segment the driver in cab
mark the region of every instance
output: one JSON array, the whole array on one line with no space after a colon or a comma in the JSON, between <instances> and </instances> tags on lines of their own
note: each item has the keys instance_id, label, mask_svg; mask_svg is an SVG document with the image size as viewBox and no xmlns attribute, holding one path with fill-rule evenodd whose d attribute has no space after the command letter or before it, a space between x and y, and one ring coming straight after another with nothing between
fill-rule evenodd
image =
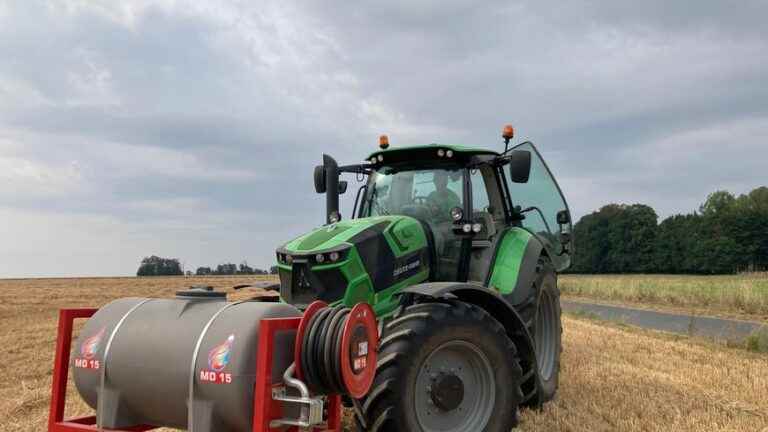
<instances>
[{"instance_id":1,"label":"driver in cab","mask_svg":"<svg viewBox=\"0 0 768 432\"><path fill-rule=\"evenodd\" d=\"M455 207L461 207L461 200L458 195L447 187L450 173L446 171L435 171L433 180L436 190L430 193L426 200L430 207L433 215L437 221L450 220L450 210Z\"/></svg>"}]
</instances>

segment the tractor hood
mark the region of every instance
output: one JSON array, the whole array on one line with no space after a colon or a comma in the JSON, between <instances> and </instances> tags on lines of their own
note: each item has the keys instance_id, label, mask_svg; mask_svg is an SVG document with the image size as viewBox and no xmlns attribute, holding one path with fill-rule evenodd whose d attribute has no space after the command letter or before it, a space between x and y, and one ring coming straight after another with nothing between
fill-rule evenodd
<instances>
[{"instance_id":1,"label":"tractor hood","mask_svg":"<svg viewBox=\"0 0 768 432\"><path fill-rule=\"evenodd\" d=\"M289 242L277 249L278 268L281 284L281 297L286 301L301 307L315 300L322 300L330 303L341 300L349 306L361 301L373 302L377 293L426 280L430 276L431 248L428 244L428 230L416 218L400 215L391 215L347 220L317 228Z\"/></svg>"},{"instance_id":2,"label":"tractor hood","mask_svg":"<svg viewBox=\"0 0 768 432\"><path fill-rule=\"evenodd\" d=\"M407 216L396 215L392 216L381 216L346 220L320 227L313 230L288 242L282 247L278 249L278 253L283 253L299 255L309 255L315 253L342 249L351 246L368 232L382 233L387 232L396 247L401 246L408 250L411 242L416 241L420 243L425 242L422 229L420 229L420 223L415 219ZM399 228L393 232L390 228Z\"/></svg>"}]
</instances>

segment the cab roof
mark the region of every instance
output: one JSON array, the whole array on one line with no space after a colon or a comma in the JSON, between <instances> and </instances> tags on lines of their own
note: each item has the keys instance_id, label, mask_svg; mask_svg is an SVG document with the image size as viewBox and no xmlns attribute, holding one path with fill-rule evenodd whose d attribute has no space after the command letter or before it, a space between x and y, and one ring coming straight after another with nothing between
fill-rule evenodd
<instances>
[{"instance_id":1,"label":"cab roof","mask_svg":"<svg viewBox=\"0 0 768 432\"><path fill-rule=\"evenodd\" d=\"M499 156L501 154L496 151L462 145L433 143L426 145L409 146L401 147L391 147L371 153L367 158L367 161L382 155L384 159L402 159L405 157L414 157L414 159L420 159L427 155L436 157L438 150L446 151L450 150L459 158L465 159L470 156L479 155Z\"/></svg>"}]
</instances>

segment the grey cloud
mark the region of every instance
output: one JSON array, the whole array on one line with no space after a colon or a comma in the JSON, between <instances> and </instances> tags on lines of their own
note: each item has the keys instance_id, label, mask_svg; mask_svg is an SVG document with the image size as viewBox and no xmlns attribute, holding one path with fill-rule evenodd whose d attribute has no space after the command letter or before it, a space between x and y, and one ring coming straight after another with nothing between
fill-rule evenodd
<instances>
[{"instance_id":1,"label":"grey cloud","mask_svg":"<svg viewBox=\"0 0 768 432\"><path fill-rule=\"evenodd\" d=\"M142 253L162 252L184 258L193 266L246 258L256 265L267 266L276 245L322 221L322 199L312 192L311 169L327 151L342 162L356 162L373 150L378 133L389 133L393 145L430 142L454 142L500 148L499 127L511 120L522 138L535 141L557 174L577 216L609 201L647 202L664 214L691 210L712 190L726 187L740 193L760 183L758 161L767 160L768 111L768 36L762 21L768 9L763 1L724 2L471 2L467 1L315 2L310 3L201 1L122 8L117 2L56 2L16 2L0 15L0 166L23 166L0 176L0 207L10 224L16 245L0 247L0 256L26 256L45 239L35 237L24 247L25 231L50 232L52 244L84 239L70 250L46 252L62 264L56 274L89 272L80 262L115 241L127 252L103 254L111 273L130 273ZM32 274L20 265L0 269L0 275ZM90 225L99 226L100 240L88 235ZM344 198L344 209L350 208L355 187Z\"/></svg>"}]
</instances>

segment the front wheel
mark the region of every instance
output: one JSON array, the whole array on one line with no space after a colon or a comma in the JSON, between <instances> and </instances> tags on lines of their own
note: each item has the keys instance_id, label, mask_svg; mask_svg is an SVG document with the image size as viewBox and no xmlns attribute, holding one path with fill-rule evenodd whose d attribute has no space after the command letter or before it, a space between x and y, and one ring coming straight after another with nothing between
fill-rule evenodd
<instances>
[{"instance_id":1,"label":"front wheel","mask_svg":"<svg viewBox=\"0 0 768 432\"><path fill-rule=\"evenodd\" d=\"M522 373L514 345L499 322L479 307L458 301L422 303L409 306L398 316L385 326L380 344L376 378L369 394L361 403L362 412L358 419L358 430L383 431L400 431L507 432L517 425L517 408L523 398L520 387Z\"/></svg>"}]
</instances>

